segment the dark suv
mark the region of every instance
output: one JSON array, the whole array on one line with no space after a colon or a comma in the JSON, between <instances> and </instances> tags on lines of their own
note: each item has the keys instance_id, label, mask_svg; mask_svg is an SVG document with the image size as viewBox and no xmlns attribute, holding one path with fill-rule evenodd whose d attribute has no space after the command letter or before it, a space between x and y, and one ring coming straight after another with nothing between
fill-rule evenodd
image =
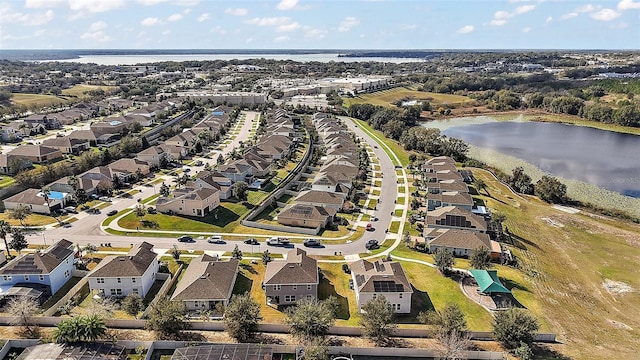
<instances>
[{"instance_id":1,"label":"dark suv","mask_svg":"<svg viewBox=\"0 0 640 360\"><path fill-rule=\"evenodd\" d=\"M371 239L366 242L365 246L367 250L371 250L376 249L380 247L378 240L374 239Z\"/></svg>"}]
</instances>

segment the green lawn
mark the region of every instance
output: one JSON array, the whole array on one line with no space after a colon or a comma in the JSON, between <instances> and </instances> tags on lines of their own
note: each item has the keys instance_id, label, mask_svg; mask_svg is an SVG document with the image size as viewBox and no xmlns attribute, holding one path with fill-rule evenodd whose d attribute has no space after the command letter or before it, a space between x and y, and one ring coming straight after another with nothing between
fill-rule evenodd
<instances>
[{"instance_id":1,"label":"green lawn","mask_svg":"<svg viewBox=\"0 0 640 360\"><path fill-rule=\"evenodd\" d=\"M401 144L393 140L386 138L382 132L375 130L371 127L364 121L355 119L353 118L360 128L379 141L387 145L388 146L380 146L390 157L393 163L396 163L395 159L392 154L395 153L395 154L399 160L401 165L406 166L409 162L409 152L406 151Z\"/></svg>"},{"instance_id":2,"label":"green lawn","mask_svg":"<svg viewBox=\"0 0 640 360\"><path fill-rule=\"evenodd\" d=\"M391 233L395 233L397 234L399 230L400 225L400 221L392 221L391 226L390 224L389 232Z\"/></svg>"},{"instance_id":3,"label":"green lawn","mask_svg":"<svg viewBox=\"0 0 640 360\"><path fill-rule=\"evenodd\" d=\"M367 94L362 94L356 97L352 98L347 97L343 98L344 104L347 108L354 104L370 103L371 104L391 107L395 107L394 102L403 99L411 99L427 101L432 105L449 104L461 104L475 101L474 100L465 96L456 95L425 92L400 87Z\"/></svg>"},{"instance_id":4,"label":"green lawn","mask_svg":"<svg viewBox=\"0 0 640 360\"><path fill-rule=\"evenodd\" d=\"M371 199L369 200L368 209L372 210L376 208L378 203L378 199Z\"/></svg>"}]
</instances>

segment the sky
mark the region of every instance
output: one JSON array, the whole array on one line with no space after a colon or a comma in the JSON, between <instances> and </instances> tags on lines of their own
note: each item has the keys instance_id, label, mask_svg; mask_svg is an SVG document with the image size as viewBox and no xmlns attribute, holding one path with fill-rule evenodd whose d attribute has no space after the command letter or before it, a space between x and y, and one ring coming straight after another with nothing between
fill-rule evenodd
<instances>
[{"instance_id":1,"label":"sky","mask_svg":"<svg viewBox=\"0 0 640 360\"><path fill-rule=\"evenodd\" d=\"M335 0L226 0L0 0L0 49L640 49L640 0L563 1L559 0Z\"/></svg>"}]
</instances>

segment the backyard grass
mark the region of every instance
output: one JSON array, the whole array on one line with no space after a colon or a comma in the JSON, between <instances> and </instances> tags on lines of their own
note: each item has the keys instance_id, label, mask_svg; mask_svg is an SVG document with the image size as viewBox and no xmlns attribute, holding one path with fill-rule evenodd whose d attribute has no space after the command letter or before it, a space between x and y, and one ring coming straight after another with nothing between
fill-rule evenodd
<instances>
[{"instance_id":1,"label":"backyard grass","mask_svg":"<svg viewBox=\"0 0 640 360\"><path fill-rule=\"evenodd\" d=\"M240 265L239 269L239 273L233 290L233 294L241 294L248 291L253 299L261 306L261 314L264 318L263 322L268 323L284 323L286 317L284 313L266 304L266 296L262 286L264 277L265 267L262 263L252 264L247 261L243 260Z\"/></svg>"},{"instance_id":2,"label":"backyard grass","mask_svg":"<svg viewBox=\"0 0 640 360\"><path fill-rule=\"evenodd\" d=\"M23 222L24 226L28 227L49 225L57 222L57 220L50 216L33 213L27 217ZM13 226L21 226L20 221L15 219L10 219L6 210L4 213L0 213L0 220L4 220L8 222Z\"/></svg>"},{"instance_id":3,"label":"backyard grass","mask_svg":"<svg viewBox=\"0 0 640 360\"><path fill-rule=\"evenodd\" d=\"M421 101L428 101L432 106L444 104L461 104L475 101L474 100L465 96L456 95L425 92L404 88L395 88L367 94L362 94L356 97L352 98L347 97L343 98L344 104L347 108L354 104L370 103L371 104L391 107L395 107L394 102L404 99L409 99Z\"/></svg>"},{"instance_id":4,"label":"backyard grass","mask_svg":"<svg viewBox=\"0 0 640 360\"><path fill-rule=\"evenodd\" d=\"M357 310L357 305L354 291L349 288L349 284L350 274L345 274L342 270L342 264L332 263L319 263L319 267L322 272L322 278L318 288L318 299L325 300L332 296L337 300L339 305L336 318L336 325L341 326L358 326L358 321L360 316Z\"/></svg>"},{"instance_id":5,"label":"backyard grass","mask_svg":"<svg viewBox=\"0 0 640 360\"><path fill-rule=\"evenodd\" d=\"M582 213L572 214L557 210L533 197L520 198L514 195L485 171L474 170L474 175L486 182L490 196L480 195L481 199L493 210L504 214L513 244L510 248L518 258L521 274L498 271L500 276L512 279L528 291L515 292L515 298L530 310L541 322L544 328L558 334L558 341L565 344L554 347L560 352L573 358L606 358L614 354L619 358L633 358L638 354L637 339L640 334L640 312L627 310L640 308L640 298L635 291L640 288L640 279L637 275L637 265L640 254L638 243L640 225L599 216Z\"/></svg>"},{"instance_id":6,"label":"backyard grass","mask_svg":"<svg viewBox=\"0 0 640 360\"><path fill-rule=\"evenodd\" d=\"M65 295L83 278L80 277L71 277L68 282L64 285L40 307L44 310L48 310L47 309L54 305Z\"/></svg>"}]
</instances>

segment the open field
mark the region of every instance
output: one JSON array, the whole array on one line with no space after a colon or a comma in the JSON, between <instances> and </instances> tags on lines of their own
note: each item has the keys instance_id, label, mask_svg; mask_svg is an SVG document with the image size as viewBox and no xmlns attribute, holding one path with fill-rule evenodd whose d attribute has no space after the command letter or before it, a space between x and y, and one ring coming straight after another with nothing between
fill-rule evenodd
<instances>
[{"instance_id":1,"label":"open field","mask_svg":"<svg viewBox=\"0 0 640 360\"><path fill-rule=\"evenodd\" d=\"M33 106L38 106L45 107L58 105L66 103L66 99L52 95L36 94L17 93L13 93L11 100L12 104L16 105Z\"/></svg>"},{"instance_id":2,"label":"open field","mask_svg":"<svg viewBox=\"0 0 640 360\"><path fill-rule=\"evenodd\" d=\"M89 85L79 84L67 89L62 90L62 94L64 95L78 97L82 97L86 95L85 92L93 90L101 89L106 92L114 91L119 88L116 86L107 86Z\"/></svg>"},{"instance_id":3,"label":"open field","mask_svg":"<svg viewBox=\"0 0 640 360\"><path fill-rule=\"evenodd\" d=\"M513 194L485 171L474 169L474 174L488 185L489 196L479 196L490 208L507 216L505 224L512 236L513 242L512 251L518 257L521 273L510 274L499 269L500 276L513 277L527 292L514 296L542 321L543 328L558 334L558 341L563 344L553 346L562 353L579 359L611 358L614 353L617 358L634 358L639 350L637 339L640 334L640 312L633 310L640 308L640 279L637 275L637 265L640 258L640 225L584 213L571 214L557 210L533 197L522 198Z\"/></svg>"},{"instance_id":4,"label":"open field","mask_svg":"<svg viewBox=\"0 0 640 360\"><path fill-rule=\"evenodd\" d=\"M474 100L465 96L425 92L403 88L394 88L392 89L366 94L362 94L356 97L352 98L347 97L343 98L344 102L344 105L348 107L354 104L369 103L374 105L389 106L396 106L392 103L402 99L408 99L422 101L427 101L433 106L443 104L461 104L475 101Z\"/></svg>"}]
</instances>

